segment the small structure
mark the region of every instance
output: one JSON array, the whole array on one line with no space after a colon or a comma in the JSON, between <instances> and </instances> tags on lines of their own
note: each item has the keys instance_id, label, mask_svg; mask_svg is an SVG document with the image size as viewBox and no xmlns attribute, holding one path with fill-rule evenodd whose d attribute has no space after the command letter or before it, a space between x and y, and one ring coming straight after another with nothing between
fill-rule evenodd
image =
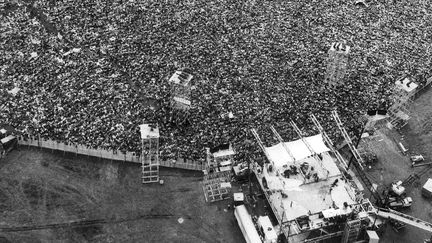
<instances>
[{"instance_id":1,"label":"small structure","mask_svg":"<svg viewBox=\"0 0 432 243\"><path fill-rule=\"evenodd\" d=\"M174 120L178 123L183 123L189 117L189 111L192 107L191 94L192 85L191 87L191 81L193 77L190 70L186 69L178 70L173 74L169 80L171 84L171 107L173 111Z\"/></svg>"},{"instance_id":2,"label":"small structure","mask_svg":"<svg viewBox=\"0 0 432 243\"><path fill-rule=\"evenodd\" d=\"M235 153L231 145L229 144L224 144L211 149L207 148L207 166L204 172L203 188L205 196L207 202L213 202L225 199L228 195L231 187L230 184L234 162L233 157Z\"/></svg>"},{"instance_id":3,"label":"small structure","mask_svg":"<svg viewBox=\"0 0 432 243\"><path fill-rule=\"evenodd\" d=\"M207 158L209 159L207 160L208 166L208 171L213 170L217 172L222 171L231 171L233 166L233 157L235 153L233 149L231 144L224 144L208 150L209 153Z\"/></svg>"},{"instance_id":4,"label":"small structure","mask_svg":"<svg viewBox=\"0 0 432 243\"><path fill-rule=\"evenodd\" d=\"M142 147L142 153L141 157L142 167L142 183L151 183L159 181L159 137L160 137L158 125L156 124L143 124L139 126L141 135Z\"/></svg>"},{"instance_id":5,"label":"small structure","mask_svg":"<svg viewBox=\"0 0 432 243\"><path fill-rule=\"evenodd\" d=\"M264 243L276 243L278 238L278 236L268 216L260 216L258 219L257 224L261 233L264 237Z\"/></svg>"},{"instance_id":6,"label":"small structure","mask_svg":"<svg viewBox=\"0 0 432 243\"><path fill-rule=\"evenodd\" d=\"M243 205L244 203L244 193L240 192L236 193L233 193L234 202L234 206L236 206Z\"/></svg>"},{"instance_id":7,"label":"small structure","mask_svg":"<svg viewBox=\"0 0 432 243\"><path fill-rule=\"evenodd\" d=\"M366 233L367 231L368 241L369 239L368 243L378 243L380 239L377 233L376 232L376 231L367 230Z\"/></svg>"},{"instance_id":8,"label":"small structure","mask_svg":"<svg viewBox=\"0 0 432 243\"><path fill-rule=\"evenodd\" d=\"M422 195L427 198L431 198L432 196L432 180L430 177L424 185L422 189Z\"/></svg>"},{"instance_id":9,"label":"small structure","mask_svg":"<svg viewBox=\"0 0 432 243\"><path fill-rule=\"evenodd\" d=\"M389 119L390 117L389 123L393 128L399 129L405 126L410 118L410 113L408 107L412 102L414 96L417 91L418 85L409 79L405 77L395 82L395 86L393 90L393 93L391 97L392 104L388 111Z\"/></svg>"},{"instance_id":10,"label":"small structure","mask_svg":"<svg viewBox=\"0 0 432 243\"><path fill-rule=\"evenodd\" d=\"M328 52L327 66L325 78L325 82L330 86L334 87L342 85L344 83L344 79L346 72L348 64L348 60L350 49L350 47L344 43L334 42L331 46Z\"/></svg>"}]
</instances>

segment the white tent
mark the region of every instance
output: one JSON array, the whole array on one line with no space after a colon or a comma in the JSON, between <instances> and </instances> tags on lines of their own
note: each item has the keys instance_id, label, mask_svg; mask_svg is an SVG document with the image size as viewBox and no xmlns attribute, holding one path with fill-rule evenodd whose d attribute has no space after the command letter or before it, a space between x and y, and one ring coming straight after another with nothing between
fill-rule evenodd
<instances>
[{"instance_id":1,"label":"white tent","mask_svg":"<svg viewBox=\"0 0 432 243\"><path fill-rule=\"evenodd\" d=\"M284 143L293 156L295 158L291 158L287 151L285 149L282 143L280 143L271 147L267 147L265 148L269 156L269 159L274 162L275 168L280 168L285 165L289 165L293 164L294 160L298 161L306 158L312 155L312 154L308 148L301 139L293 141ZM322 135L318 133L318 135L307 137L305 139L315 153L319 154L330 151L328 147L324 143Z\"/></svg>"}]
</instances>

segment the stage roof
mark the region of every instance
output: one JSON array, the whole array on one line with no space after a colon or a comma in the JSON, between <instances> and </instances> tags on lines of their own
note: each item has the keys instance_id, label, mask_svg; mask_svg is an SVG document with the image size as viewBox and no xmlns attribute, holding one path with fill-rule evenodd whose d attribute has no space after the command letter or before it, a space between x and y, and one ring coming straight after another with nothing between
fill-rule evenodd
<instances>
[{"instance_id":1,"label":"stage roof","mask_svg":"<svg viewBox=\"0 0 432 243\"><path fill-rule=\"evenodd\" d=\"M301 139L300 139L289 142L283 142L294 157L295 158L291 158L287 151L285 149L282 143L269 147L265 148L269 156L269 160L273 162L276 168L280 168L286 165L292 165L294 161L299 161L304 159L312 155L308 148ZM325 144L323 140L322 133L317 135L305 138L305 139L315 153L319 154L330 151L328 147Z\"/></svg>"}]
</instances>

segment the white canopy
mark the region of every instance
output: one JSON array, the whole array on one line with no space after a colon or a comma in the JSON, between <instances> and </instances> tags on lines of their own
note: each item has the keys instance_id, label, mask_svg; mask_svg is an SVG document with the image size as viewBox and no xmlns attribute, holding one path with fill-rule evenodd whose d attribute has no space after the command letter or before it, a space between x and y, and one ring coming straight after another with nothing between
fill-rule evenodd
<instances>
[{"instance_id":1,"label":"white canopy","mask_svg":"<svg viewBox=\"0 0 432 243\"><path fill-rule=\"evenodd\" d=\"M143 139L154 138L158 138L159 136L159 131L158 127L153 127L155 128L150 127L150 124L141 124L143 125L139 125L140 129L141 137Z\"/></svg>"},{"instance_id":2,"label":"white canopy","mask_svg":"<svg viewBox=\"0 0 432 243\"><path fill-rule=\"evenodd\" d=\"M274 162L275 168L280 168L285 165L289 165L293 164L294 160L298 161L308 157L312 155L308 148L301 139L293 141L284 143L288 149L294 157L294 159L290 157L288 153L285 149L282 143L280 143L271 147L267 147L265 148L269 156L269 159ZM328 147L324 143L321 133L317 135L313 136L305 138L305 139L315 153L319 154L330 151Z\"/></svg>"}]
</instances>

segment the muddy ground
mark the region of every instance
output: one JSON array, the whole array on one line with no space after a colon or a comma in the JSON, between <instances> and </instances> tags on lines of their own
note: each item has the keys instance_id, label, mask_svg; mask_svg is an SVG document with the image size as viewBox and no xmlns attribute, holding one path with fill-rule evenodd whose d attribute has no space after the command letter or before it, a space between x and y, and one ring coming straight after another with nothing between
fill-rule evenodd
<instances>
[{"instance_id":1,"label":"muddy ground","mask_svg":"<svg viewBox=\"0 0 432 243\"><path fill-rule=\"evenodd\" d=\"M378 190L381 191L393 181L406 179L410 174L419 173L429 169L419 180L407 187L407 195L412 197L414 201L412 207L402 212L419 218L432 223L432 201L421 197L421 189L428 178L432 178L432 169L426 166L422 167L412 167L409 158L409 154L421 154L426 157L427 162L432 162L432 90L430 89L414 101L411 107L412 117L408 125L404 127L401 131L390 130L384 127L377 131L375 135L371 138L364 139L364 142L368 141L369 148L378 155L378 163L367 170L370 179L378 185ZM431 237L431 233L409 226L397 233L391 227L387 227L383 238L380 242L385 243L389 242L414 243L418 242L422 243L424 239ZM407 155L403 155L397 145L401 141L409 146L409 151Z\"/></svg>"},{"instance_id":2,"label":"muddy ground","mask_svg":"<svg viewBox=\"0 0 432 243\"><path fill-rule=\"evenodd\" d=\"M140 180L141 167L137 164L113 162L43 150L21 147L18 151L14 151L0 162L0 242L205 242L243 242L243 238L235 220L232 210L225 210L229 201L216 204L206 204L200 183L203 174L196 172L162 169L161 176L165 184L143 185ZM180 217L184 222L179 223Z\"/></svg>"}]
</instances>

